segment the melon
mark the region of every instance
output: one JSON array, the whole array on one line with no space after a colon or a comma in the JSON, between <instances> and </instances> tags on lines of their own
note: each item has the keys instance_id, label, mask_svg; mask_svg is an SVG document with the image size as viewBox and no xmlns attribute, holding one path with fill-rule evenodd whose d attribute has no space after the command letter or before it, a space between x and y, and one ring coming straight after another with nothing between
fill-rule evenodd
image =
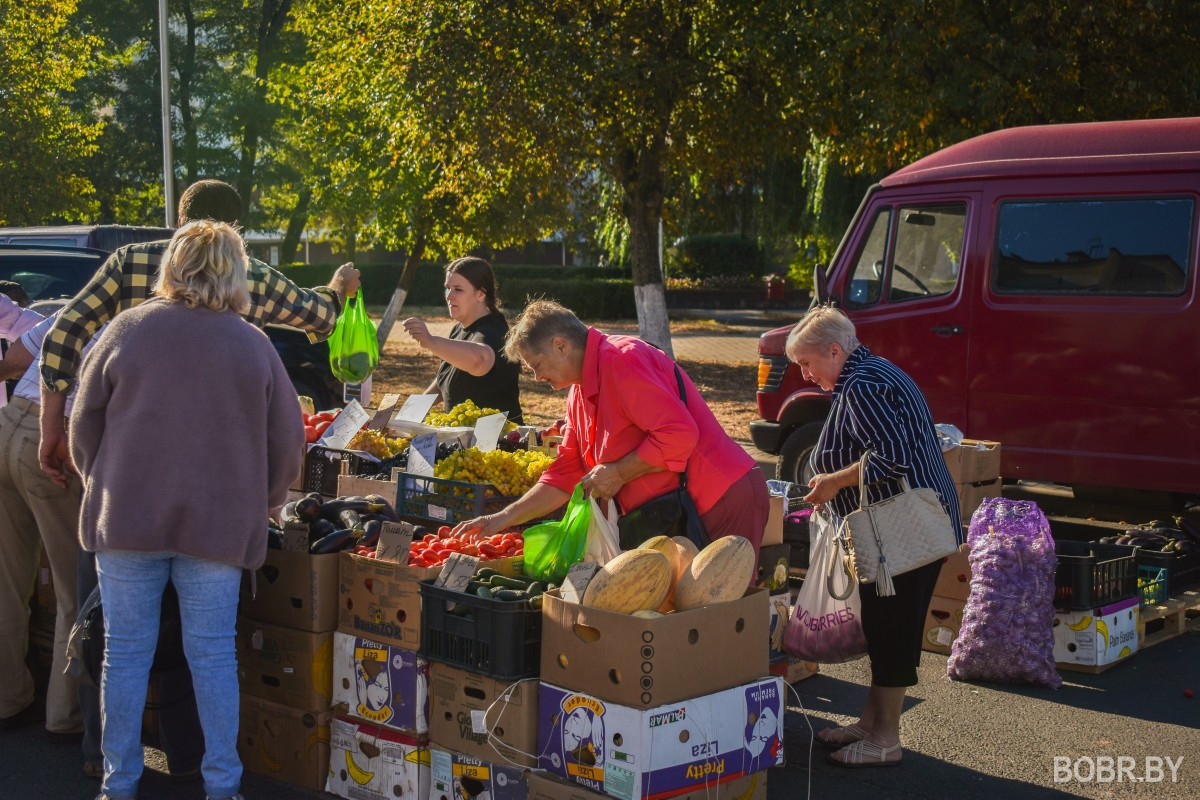
<instances>
[{"instance_id":1,"label":"melon","mask_svg":"<svg viewBox=\"0 0 1200 800\"><path fill-rule=\"evenodd\" d=\"M744 595L754 575L755 549L750 541L740 536L726 536L717 540L701 551L693 560L676 587L674 601L677 610L683 611L738 599Z\"/></svg>"},{"instance_id":2,"label":"melon","mask_svg":"<svg viewBox=\"0 0 1200 800\"><path fill-rule=\"evenodd\" d=\"M665 613L674 609L673 600L675 589L679 580L687 569L694 554L687 552L679 542L668 536L663 535L654 537L641 544L638 549L654 550L663 554L670 563L672 572L670 590L658 610ZM694 544L691 549L695 551Z\"/></svg>"},{"instance_id":3,"label":"melon","mask_svg":"<svg viewBox=\"0 0 1200 800\"><path fill-rule=\"evenodd\" d=\"M655 610L660 608L671 588L672 567L666 556L656 550L636 549L619 554L599 569L588 584L582 600L582 606L628 614L641 610Z\"/></svg>"}]
</instances>

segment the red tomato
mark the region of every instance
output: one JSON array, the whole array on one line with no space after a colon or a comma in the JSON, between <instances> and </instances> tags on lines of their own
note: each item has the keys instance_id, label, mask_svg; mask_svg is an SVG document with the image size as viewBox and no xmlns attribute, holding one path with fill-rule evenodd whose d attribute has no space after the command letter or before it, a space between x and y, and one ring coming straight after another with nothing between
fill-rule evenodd
<instances>
[{"instance_id":1,"label":"red tomato","mask_svg":"<svg viewBox=\"0 0 1200 800\"><path fill-rule=\"evenodd\" d=\"M315 425L315 429L318 435L318 436L323 435L330 425L330 421L322 420Z\"/></svg>"},{"instance_id":2,"label":"red tomato","mask_svg":"<svg viewBox=\"0 0 1200 800\"><path fill-rule=\"evenodd\" d=\"M377 559L378 555L376 551L370 551L366 554L366 558Z\"/></svg>"},{"instance_id":3,"label":"red tomato","mask_svg":"<svg viewBox=\"0 0 1200 800\"><path fill-rule=\"evenodd\" d=\"M500 555L500 551L490 544L486 543L479 545L479 554L485 559L495 559Z\"/></svg>"},{"instance_id":4,"label":"red tomato","mask_svg":"<svg viewBox=\"0 0 1200 800\"><path fill-rule=\"evenodd\" d=\"M446 538L450 536L452 530L449 526L443 525L438 528L437 535L440 538Z\"/></svg>"},{"instance_id":5,"label":"red tomato","mask_svg":"<svg viewBox=\"0 0 1200 800\"><path fill-rule=\"evenodd\" d=\"M315 427L305 425L305 431L306 443L315 443L320 437Z\"/></svg>"},{"instance_id":6,"label":"red tomato","mask_svg":"<svg viewBox=\"0 0 1200 800\"><path fill-rule=\"evenodd\" d=\"M461 551L465 543L457 539L451 538L444 541L443 544L444 549L446 549L457 552Z\"/></svg>"},{"instance_id":7,"label":"red tomato","mask_svg":"<svg viewBox=\"0 0 1200 800\"><path fill-rule=\"evenodd\" d=\"M434 533L428 533L423 536L421 541L427 543L439 540L439 536Z\"/></svg>"},{"instance_id":8,"label":"red tomato","mask_svg":"<svg viewBox=\"0 0 1200 800\"><path fill-rule=\"evenodd\" d=\"M331 422L335 419L336 415L335 413L328 411L324 411L312 416L311 419L318 422Z\"/></svg>"},{"instance_id":9,"label":"red tomato","mask_svg":"<svg viewBox=\"0 0 1200 800\"><path fill-rule=\"evenodd\" d=\"M474 556L479 556L480 550L478 546L469 542L463 546L461 550L464 554Z\"/></svg>"}]
</instances>

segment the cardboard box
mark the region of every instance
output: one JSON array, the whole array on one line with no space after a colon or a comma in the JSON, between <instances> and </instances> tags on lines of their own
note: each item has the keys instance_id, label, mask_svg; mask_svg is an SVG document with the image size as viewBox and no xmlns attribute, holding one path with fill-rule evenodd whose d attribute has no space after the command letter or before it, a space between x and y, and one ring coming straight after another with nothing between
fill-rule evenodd
<instances>
[{"instance_id":1,"label":"cardboard box","mask_svg":"<svg viewBox=\"0 0 1200 800\"><path fill-rule=\"evenodd\" d=\"M498 760L502 758L526 767L537 767L536 753L538 716L536 682L499 680L434 662L429 669L430 693L430 712L429 733L431 741L436 745L482 759Z\"/></svg>"},{"instance_id":2,"label":"cardboard box","mask_svg":"<svg viewBox=\"0 0 1200 800\"><path fill-rule=\"evenodd\" d=\"M960 600L965 602L969 596L971 572L967 554L963 552L955 552L945 558L933 594L941 597Z\"/></svg>"},{"instance_id":3,"label":"cardboard box","mask_svg":"<svg viewBox=\"0 0 1200 800\"><path fill-rule=\"evenodd\" d=\"M539 694L539 766L546 771L621 800L656 800L698 790L712 783L758 772L783 764L784 690L782 679L769 676L732 689L648 709L632 708L542 682Z\"/></svg>"},{"instance_id":4,"label":"cardboard box","mask_svg":"<svg viewBox=\"0 0 1200 800\"><path fill-rule=\"evenodd\" d=\"M307 553L267 549L264 563L253 575L253 584L256 589L256 595L251 595L252 579L244 576L240 600L240 614L258 621L313 632L328 632L337 627L338 576L338 554L311 555Z\"/></svg>"},{"instance_id":5,"label":"cardboard box","mask_svg":"<svg viewBox=\"0 0 1200 800\"><path fill-rule=\"evenodd\" d=\"M970 439L962 439L962 445L942 452L954 483L975 483L990 482L1001 477L1000 467L1001 461L1001 446L998 442Z\"/></svg>"},{"instance_id":6,"label":"cardboard box","mask_svg":"<svg viewBox=\"0 0 1200 800\"><path fill-rule=\"evenodd\" d=\"M965 601L960 599L947 598L934 595L931 600L926 619L922 642L922 649L931 652L950 654L953 640L958 636L961 628Z\"/></svg>"},{"instance_id":7,"label":"cardboard box","mask_svg":"<svg viewBox=\"0 0 1200 800\"><path fill-rule=\"evenodd\" d=\"M769 516L762 536L761 546L783 544L783 518L786 512L786 499L783 495L769 494Z\"/></svg>"},{"instance_id":8,"label":"cardboard box","mask_svg":"<svg viewBox=\"0 0 1200 800\"><path fill-rule=\"evenodd\" d=\"M331 632L315 633L261 623L244 617L238 620L236 641L238 658L238 671L242 694L252 696L300 710L327 710L331 701L333 637Z\"/></svg>"},{"instance_id":9,"label":"cardboard box","mask_svg":"<svg viewBox=\"0 0 1200 800\"><path fill-rule=\"evenodd\" d=\"M672 800L766 800L768 773L764 771L722 782L712 781L702 789L673 796ZM529 800L599 800L604 796L588 790L577 784L554 778L541 773L530 772L528 776Z\"/></svg>"},{"instance_id":10,"label":"cardboard box","mask_svg":"<svg viewBox=\"0 0 1200 800\"><path fill-rule=\"evenodd\" d=\"M1060 669L1068 669L1081 666L1086 667L1104 666L1132 656L1138 651L1139 643L1138 637L1140 602L1138 598L1132 598L1090 611L1056 612L1054 624L1054 657Z\"/></svg>"},{"instance_id":11,"label":"cardboard box","mask_svg":"<svg viewBox=\"0 0 1200 800\"><path fill-rule=\"evenodd\" d=\"M1002 496L1002 480L998 478L988 482L956 484L956 490L959 498L961 519L964 525L968 525L975 510L980 506L984 499Z\"/></svg>"},{"instance_id":12,"label":"cardboard box","mask_svg":"<svg viewBox=\"0 0 1200 800\"><path fill-rule=\"evenodd\" d=\"M335 711L377 724L422 735L428 731L428 665L416 652L358 637L339 631L333 635L333 702Z\"/></svg>"},{"instance_id":13,"label":"cardboard box","mask_svg":"<svg viewBox=\"0 0 1200 800\"><path fill-rule=\"evenodd\" d=\"M325 788L330 762L330 712L308 712L242 695L237 748L243 765L247 771L318 792Z\"/></svg>"},{"instance_id":14,"label":"cardboard box","mask_svg":"<svg viewBox=\"0 0 1200 800\"><path fill-rule=\"evenodd\" d=\"M768 660L773 663L787 657L783 650L783 644L784 632L793 612L793 603L790 591L786 591L771 595L769 599L769 646Z\"/></svg>"},{"instance_id":15,"label":"cardboard box","mask_svg":"<svg viewBox=\"0 0 1200 800\"><path fill-rule=\"evenodd\" d=\"M769 627L768 593L761 589L751 589L742 599L648 619L582 606L562 600L555 591L544 594L540 677L545 681L570 689L593 692L603 700L644 708L680 701L741 685L767 674Z\"/></svg>"},{"instance_id":16,"label":"cardboard box","mask_svg":"<svg viewBox=\"0 0 1200 800\"><path fill-rule=\"evenodd\" d=\"M342 716L335 716L331 724L330 761L325 791L350 800L426 800L430 787L430 764L429 751L425 742L410 735Z\"/></svg>"},{"instance_id":17,"label":"cardboard box","mask_svg":"<svg viewBox=\"0 0 1200 800\"><path fill-rule=\"evenodd\" d=\"M436 578L442 567L415 568L397 563L362 557L347 551L340 554L340 566L338 583L337 628L343 632L365 637L384 644L414 650L420 647L421 614L420 581ZM523 558L508 558L480 563L507 575L522 574Z\"/></svg>"},{"instance_id":18,"label":"cardboard box","mask_svg":"<svg viewBox=\"0 0 1200 800\"><path fill-rule=\"evenodd\" d=\"M397 485L395 481L377 480L347 475L338 475L338 497L345 497L377 495L386 498L389 504L394 504L397 491Z\"/></svg>"},{"instance_id":19,"label":"cardboard box","mask_svg":"<svg viewBox=\"0 0 1200 800\"><path fill-rule=\"evenodd\" d=\"M503 764L431 746L430 750L431 770L431 784L429 800L528 800L527 772L522 768Z\"/></svg>"},{"instance_id":20,"label":"cardboard box","mask_svg":"<svg viewBox=\"0 0 1200 800\"><path fill-rule=\"evenodd\" d=\"M785 683L792 684L811 677L819 672L819 667L817 663L790 657L786 657L785 659L773 662L770 666L770 674L782 677Z\"/></svg>"}]
</instances>

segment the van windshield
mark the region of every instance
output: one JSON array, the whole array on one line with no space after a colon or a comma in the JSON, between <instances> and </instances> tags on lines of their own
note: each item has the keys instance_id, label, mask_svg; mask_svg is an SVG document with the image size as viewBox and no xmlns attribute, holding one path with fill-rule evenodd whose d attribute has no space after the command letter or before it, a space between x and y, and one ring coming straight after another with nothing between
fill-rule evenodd
<instances>
[{"instance_id":1,"label":"van windshield","mask_svg":"<svg viewBox=\"0 0 1200 800\"><path fill-rule=\"evenodd\" d=\"M997 235L994 286L999 292L1048 294L1144 294L1173 295L1182 293L1187 283L1194 201L1184 198L1171 199L1134 199L1004 203L1000 208Z\"/></svg>"}]
</instances>

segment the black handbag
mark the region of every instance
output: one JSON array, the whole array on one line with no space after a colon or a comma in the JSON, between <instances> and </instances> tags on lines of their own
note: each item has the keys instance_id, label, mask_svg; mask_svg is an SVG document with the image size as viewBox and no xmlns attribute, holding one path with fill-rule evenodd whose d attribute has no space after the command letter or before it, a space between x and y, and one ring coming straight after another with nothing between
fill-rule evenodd
<instances>
[{"instance_id":1,"label":"black handbag","mask_svg":"<svg viewBox=\"0 0 1200 800\"><path fill-rule=\"evenodd\" d=\"M699 550L704 549L710 542L699 513L687 489L686 468L680 475L678 488L653 498L618 518L619 543L622 551L634 549L647 540L659 535L684 536L691 540ZM681 371L676 364L675 373L680 399L687 407L687 400Z\"/></svg>"},{"instance_id":2,"label":"black handbag","mask_svg":"<svg viewBox=\"0 0 1200 800\"><path fill-rule=\"evenodd\" d=\"M98 585L81 607L72 638L77 640L77 652L83 672L75 676L99 688L104 660L105 636L102 602ZM169 580L163 590L159 627L159 634L151 674L177 670L188 666L183 646L182 627L177 592Z\"/></svg>"}]
</instances>

